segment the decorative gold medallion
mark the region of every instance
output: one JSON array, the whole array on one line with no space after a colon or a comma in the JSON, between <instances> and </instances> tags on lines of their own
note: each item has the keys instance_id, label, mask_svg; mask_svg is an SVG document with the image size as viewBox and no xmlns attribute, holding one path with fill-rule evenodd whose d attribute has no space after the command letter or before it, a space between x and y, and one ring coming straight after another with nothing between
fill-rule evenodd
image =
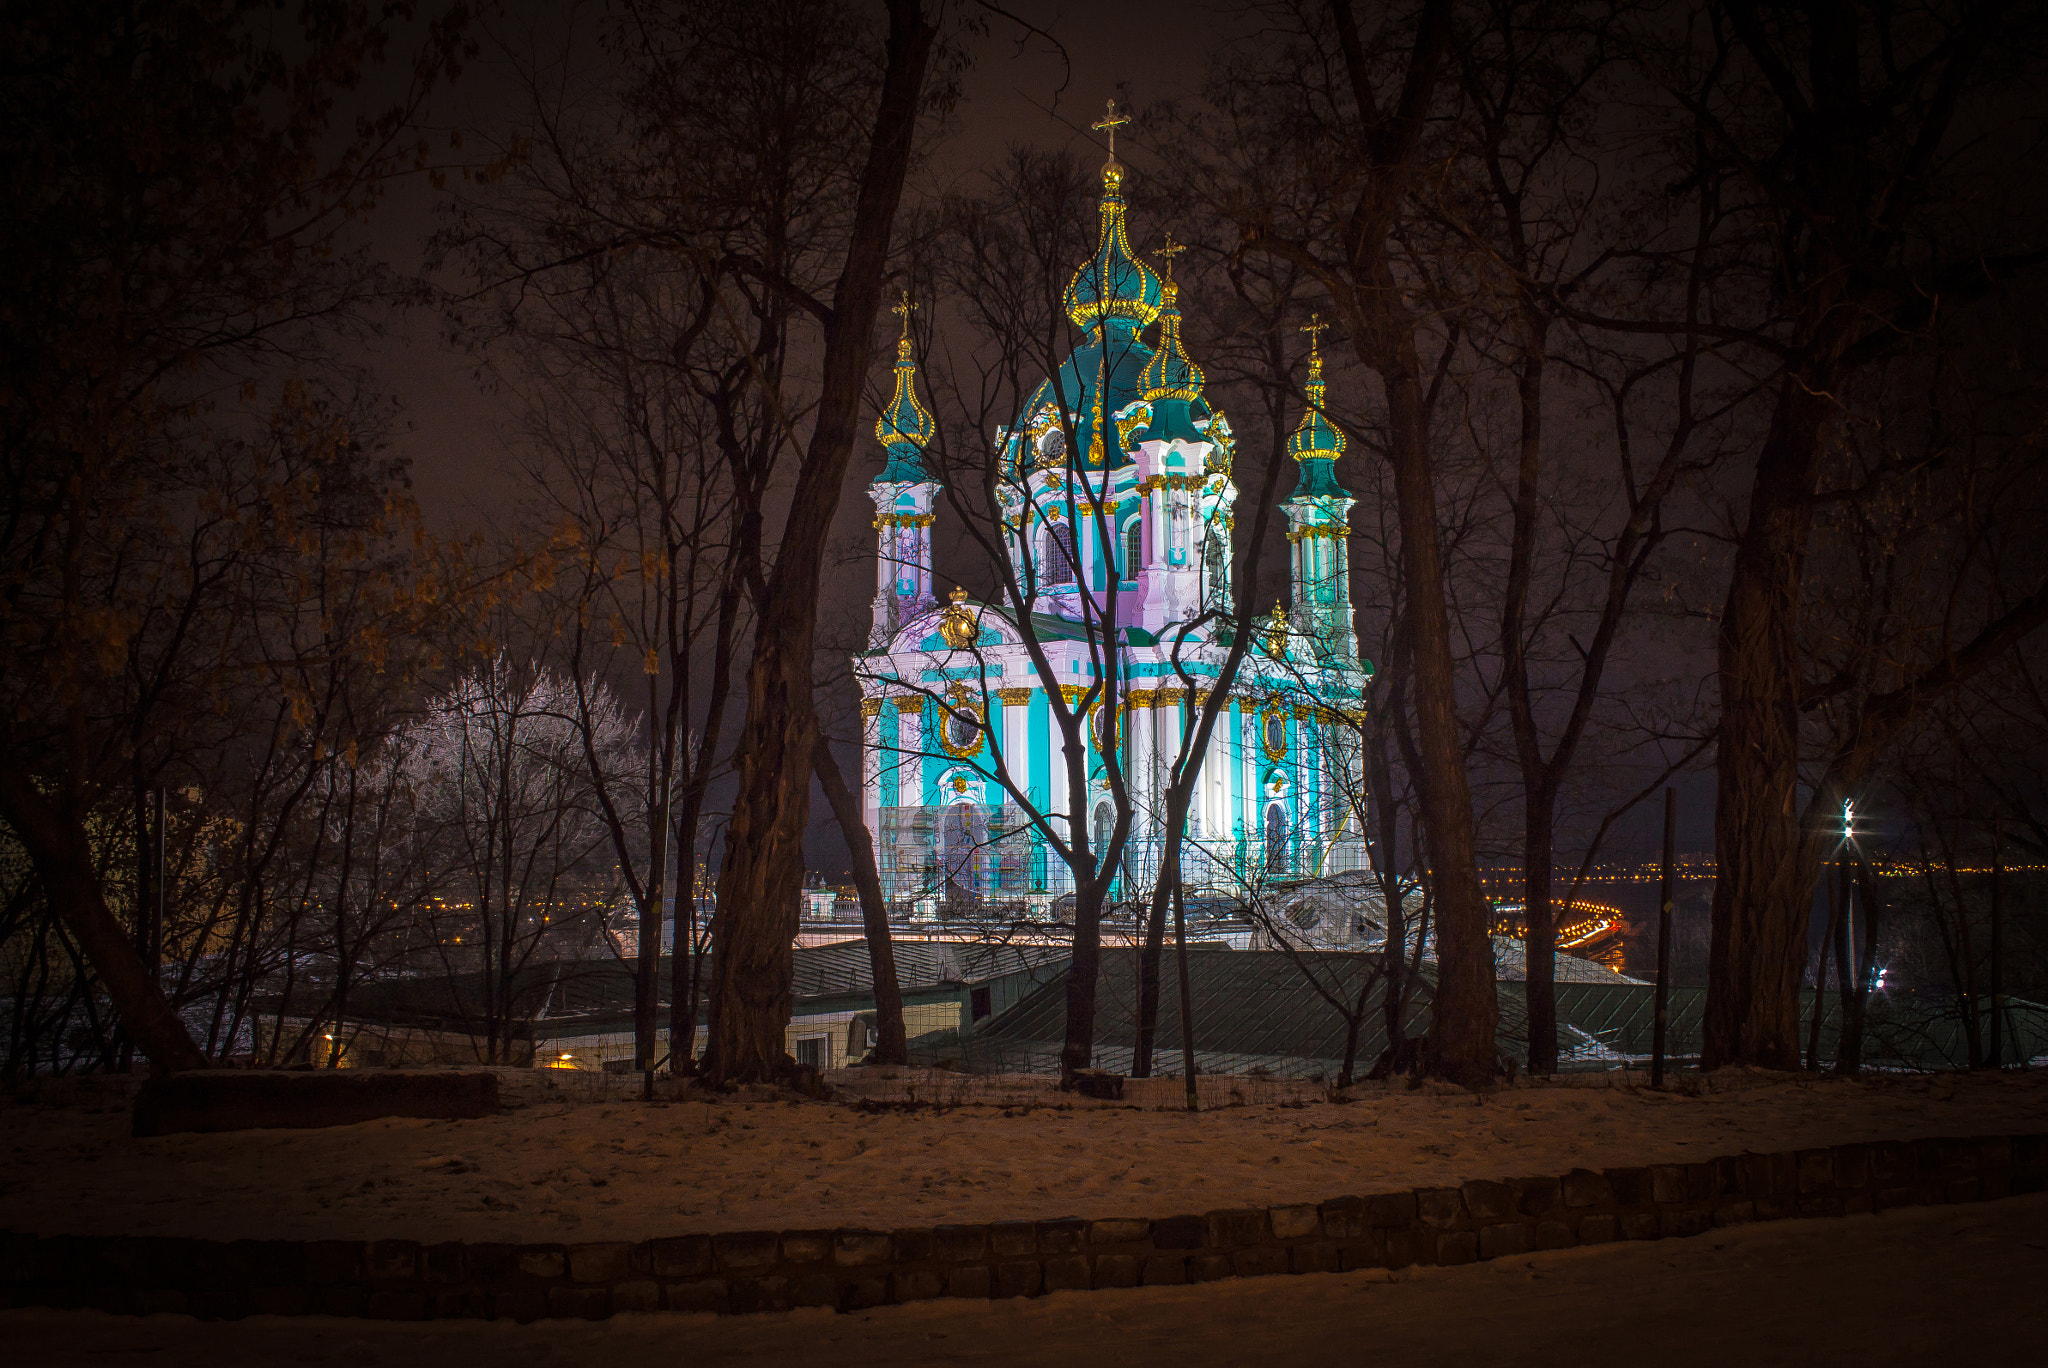
<instances>
[{"instance_id":1,"label":"decorative gold medallion","mask_svg":"<svg viewBox=\"0 0 2048 1368\"><path fill-rule=\"evenodd\" d=\"M974 645L979 636L979 624L977 615L964 605L968 592L963 588L956 588L951 595L952 602L942 611L939 631L949 646L955 649L965 649Z\"/></svg>"}]
</instances>

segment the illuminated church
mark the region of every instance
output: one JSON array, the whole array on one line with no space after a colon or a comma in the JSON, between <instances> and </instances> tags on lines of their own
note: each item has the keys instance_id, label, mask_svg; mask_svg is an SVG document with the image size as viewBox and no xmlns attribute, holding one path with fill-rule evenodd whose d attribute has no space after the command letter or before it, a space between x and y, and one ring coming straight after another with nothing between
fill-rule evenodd
<instances>
[{"instance_id":1,"label":"illuminated church","mask_svg":"<svg viewBox=\"0 0 2048 1368\"><path fill-rule=\"evenodd\" d=\"M1132 252L1114 147L1102 174L1099 248L1074 274L1063 303L1082 340L996 439L997 494L1011 577L998 602L977 602L956 588L942 602L933 579L932 534L939 488L923 460L936 426L918 398L906 303L891 400L875 428L888 462L871 488L879 540L872 637L854 667L863 687L863 805L889 899L927 917L940 908L1047 903L1074 884L1057 844L1078 812L1099 852L1116 820L1110 765L1123 777L1134 815L1116 896L1144 897L1156 868L1168 771L1226 657L1232 608L1233 440L1225 415L1205 402L1203 370L1184 351L1168 238L1165 281ZM1285 510L1292 564L1290 605L1261 618L1205 757L1189 814L1183 878L1191 890L1231 898L1255 885L1364 869L1362 769L1356 738L1372 666L1359 658L1348 585L1346 531L1352 500L1335 477L1345 438L1323 417L1323 365L1312 326L1307 408L1286 446L1299 471ZM1114 651L1117 697L1096 696L1084 726L1086 803L1076 804L1050 690L1079 706L1103 673ZM1018 622L1022 605L1051 675L1037 667ZM1105 710L1118 710L1110 757L1102 753Z\"/></svg>"}]
</instances>

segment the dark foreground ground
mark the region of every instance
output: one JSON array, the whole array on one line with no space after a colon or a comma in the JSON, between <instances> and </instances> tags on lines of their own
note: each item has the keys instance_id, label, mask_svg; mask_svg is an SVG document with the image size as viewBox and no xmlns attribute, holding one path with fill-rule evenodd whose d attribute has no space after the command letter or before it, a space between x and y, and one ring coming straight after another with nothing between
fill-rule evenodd
<instances>
[{"instance_id":1,"label":"dark foreground ground","mask_svg":"<svg viewBox=\"0 0 2048 1368\"><path fill-rule=\"evenodd\" d=\"M607 1322L389 1324L319 1318L257 1318L231 1323L31 1310L0 1312L0 1357L20 1365L141 1365L147 1368L229 1368L233 1365L429 1365L433 1368L746 1364L890 1365L941 1364L1176 1365L1302 1364L1627 1365L1631 1368L2048 1362L2048 1194L1964 1206L1904 1209L1876 1216L1777 1222L1684 1239L1550 1252L1455 1268L1235 1280L1192 1287L1056 1294L1029 1302L929 1302L841 1316L818 1310L754 1317L622 1316Z\"/></svg>"}]
</instances>

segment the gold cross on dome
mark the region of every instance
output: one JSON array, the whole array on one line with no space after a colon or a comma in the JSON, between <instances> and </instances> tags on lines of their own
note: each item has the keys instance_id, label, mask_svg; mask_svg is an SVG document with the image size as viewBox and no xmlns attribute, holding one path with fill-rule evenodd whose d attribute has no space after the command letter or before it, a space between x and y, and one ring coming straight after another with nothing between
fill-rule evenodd
<instances>
[{"instance_id":1,"label":"gold cross on dome","mask_svg":"<svg viewBox=\"0 0 2048 1368\"><path fill-rule=\"evenodd\" d=\"M910 321L910 315L918 306L912 299L908 291L904 290L900 295L900 302L891 308L892 312L902 318L903 335L906 339L909 335Z\"/></svg>"},{"instance_id":2,"label":"gold cross on dome","mask_svg":"<svg viewBox=\"0 0 2048 1368\"><path fill-rule=\"evenodd\" d=\"M1309 336L1311 343L1311 356L1319 356L1319 337L1321 332L1332 326L1320 320L1319 313L1312 312L1310 323L1301 326L1300 330Z\"/></svg>"},{"instance_id":3,"label":"gold cross on dome","mask_svg":"<svg viewBox=\"0 0 2048 1368\"><path fill-rule=\"evenodd\" d=\"M1188 249L1185 245L1175 242L1170 232L1165 234L1164 245L1152 254L1163 260L1167 279L1172 280L1173 259Z\"/></svg>"},{"instance_id":4,"label":"gold cross on dome","mask_svg":"<svg viewBox=\"0 0 2048 1368\"><path fill-rule=\"evenodd\" d=\"M1118 114L1115 99L1107 100L1107 111L1103 119L1090 126L1096 131L1103 131L1107 134L1109 156L1114 159L1114 146L1115 130L1129 122L1128 115Z\"/></svg>"}]
</instances>

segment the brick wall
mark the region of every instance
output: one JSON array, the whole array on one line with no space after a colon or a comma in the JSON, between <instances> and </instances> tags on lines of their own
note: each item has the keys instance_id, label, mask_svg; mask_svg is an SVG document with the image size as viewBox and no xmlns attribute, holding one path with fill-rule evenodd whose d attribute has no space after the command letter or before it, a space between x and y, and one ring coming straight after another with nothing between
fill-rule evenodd
<instances>
[{"instance_id":1,"label":"brick wall","mask_svg":"<svg viewBox=\"0 0 2048 1368\"><path fill-rule=\"evenodd\" d=\"M1716 1226L1800 1216L1839 1216L1905 1206L1975 1201L2041 1191L2048 1176L2048 1136L2024 1135L1870 1144L1508 1180L1152 1219L1018 1221L893 1230L837 1229L740 1232L629 1242L513 1245L382 1241L216 1241L176 1238L0 1236L0 1304L95 1308L116 1313L184 1312L208 1318L309 1313L386 1319L600 1317L623 1311L757 1312L816 1305L848 1310L939 1297L1019 1297L1063 1289L1173 1285L1236 1277L1464 1263L1551 1248L1698 1234Z\"/></svg>"}]
</instances>

